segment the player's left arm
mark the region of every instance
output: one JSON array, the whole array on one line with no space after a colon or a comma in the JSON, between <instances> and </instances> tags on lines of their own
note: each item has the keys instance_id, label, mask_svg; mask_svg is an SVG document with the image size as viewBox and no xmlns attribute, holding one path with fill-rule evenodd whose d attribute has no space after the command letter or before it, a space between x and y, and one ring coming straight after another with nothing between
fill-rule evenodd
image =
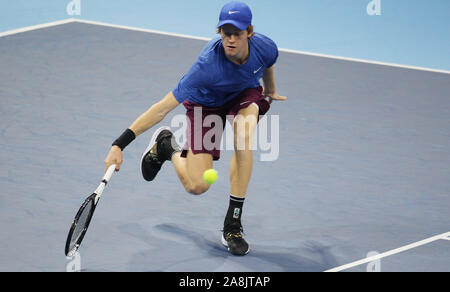
<instances>
[{"instance_id":1,"label":"player's left arm","mask_svg":"<svg viewBox=\"0 0 450 292\"><path fill-rule=\"evenodd\" d=\"M279 95L276 90L276 87L274 75L274 66L271 67L267 68L266 68L263 73L263 85L264 89L263 94L268 97L269 97L269 103L270 103L274 100L285 100L288 98L287 97Z\"/></svg>"}]
</instances>

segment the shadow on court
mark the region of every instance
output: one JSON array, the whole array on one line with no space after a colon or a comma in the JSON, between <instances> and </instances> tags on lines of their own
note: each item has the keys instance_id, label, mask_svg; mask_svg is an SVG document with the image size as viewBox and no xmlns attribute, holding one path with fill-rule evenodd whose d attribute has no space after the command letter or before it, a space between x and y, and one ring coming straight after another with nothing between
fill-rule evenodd
<instances>
[{"instance_id":1,"label":"shadow on court","mask_svg":"<svg viewBox=\"0 0 450 292\"><path fill-rule=\"evenodd\" d=\"M338 264L330 252L330 247L324 246L317 242L308 241L300 248L287 248L250 243L251 249L248 255L241 257L230 255L220 241L220 231L215 234L218 238L210 238L210 232L200 233L197 229L175 224L161 224L154 227L155 230L171 234L173 239L169 240L152 235L137 224L121 226L122 232L140 239L148 244L151 248L133 255L129 264L129 268L140 270L146 267L160 267L155 269L146 269L150 271L225 271L223 267L238 265L240 271L249 271L264 270L262 262L268 271L322 271ZM204 261L205 257L212 261ZM190 253L191 248L196 252ZM180 249L186 252L180 253Z\"/></svg>"}]
</instances>

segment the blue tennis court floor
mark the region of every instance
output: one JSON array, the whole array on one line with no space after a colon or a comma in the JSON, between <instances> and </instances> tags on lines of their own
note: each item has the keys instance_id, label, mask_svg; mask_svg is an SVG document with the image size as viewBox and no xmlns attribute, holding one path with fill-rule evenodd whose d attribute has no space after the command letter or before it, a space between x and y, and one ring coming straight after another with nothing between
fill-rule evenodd
<instances>
[{"instance_id":1,"label":"blue tennis court floor","mask_svg":"<svg viewBox=\"0 0 450 292\"><path fill-rule=\"evenodd\" d=\"M220 235L229 195L228 169L232 151L223 151L221 159L213 165L219 172L219 180L201 197L186 194L170 164L165 165L155 181L148 184L140 175L140 157L152 134L151 130L140 136L125 150L122 170L112 176L80 249L81 271L232 271L236 272L323 271L333 269L347 271L450 271L449 211L450 207L450 75L446 73L322 57L282 51L275 68L279 93L290 98L285 102L273 103L269 115L279 116L279 155L275 161L259 161L263 150L255 151L255 162L242 220L251 251L246 257L230 256L221 244ZM0 37L0 162L0 182L2 189L0 200L0 271L65 271L71 260L64 256L64 244L71 221L81 203L97 185L104 171L103 161L112 142L135 118L167 93L188 70L206 43L202 40L75 21L68 22ZM180 106L161 123L168 126L172 118L185 112ZM363 262L370 252L374 260Z\"/></svg>"}]
</instances>

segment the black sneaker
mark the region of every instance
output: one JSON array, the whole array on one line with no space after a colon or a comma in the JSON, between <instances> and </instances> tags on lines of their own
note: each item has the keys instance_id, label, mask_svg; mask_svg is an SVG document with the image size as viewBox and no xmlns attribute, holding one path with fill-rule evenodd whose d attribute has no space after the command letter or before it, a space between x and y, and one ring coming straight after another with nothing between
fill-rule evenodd
<instances>
[{"instance_id":1,"label":"black sneaker","mask_svg":"<svg viewBox=\"0 0 450 292\"><path fill-rule=\"evenodd\" d=\"M148 147L144 152L141 159L141 168L142 174L145 180L150 181L154 179L161 168L163 163L168 160L171 160L172 155L176 152L180 151L179 147L176 143L173 135L170 130L166 127L161 127L154 133Z\"/></svg>"},{"instance_id":2,"label":"black sneaker","mask_svg":"<svg viewBox=\"0 0 450 292\"><path fill-rule=\"evenodd\" d=\"M245 255L249 252L249 246L243 237L243 227L239 224L231 224L225 227L222 236L221 240L223 245L228 248L228 250L231 254L240 256Z\"/></svg>"}]
</instances>

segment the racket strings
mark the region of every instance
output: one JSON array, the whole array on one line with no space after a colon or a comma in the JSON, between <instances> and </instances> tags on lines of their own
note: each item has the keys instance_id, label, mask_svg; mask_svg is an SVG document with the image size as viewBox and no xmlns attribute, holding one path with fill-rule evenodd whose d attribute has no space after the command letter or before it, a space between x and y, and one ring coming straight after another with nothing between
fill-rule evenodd
<instances>
[{"instance_id":1,"label":"racket strings","mask_svg":"<svg viewBox=\"0 0 450 292\"><path fill-rule=\"evenodd\" d=\"M93 202L91 199L88 204L83 210L79 217L75 228L72 235L70 242L71 248L73 248L84 231L89 218L90 213L93 206Z\"/></svg>"}]
</instances>

